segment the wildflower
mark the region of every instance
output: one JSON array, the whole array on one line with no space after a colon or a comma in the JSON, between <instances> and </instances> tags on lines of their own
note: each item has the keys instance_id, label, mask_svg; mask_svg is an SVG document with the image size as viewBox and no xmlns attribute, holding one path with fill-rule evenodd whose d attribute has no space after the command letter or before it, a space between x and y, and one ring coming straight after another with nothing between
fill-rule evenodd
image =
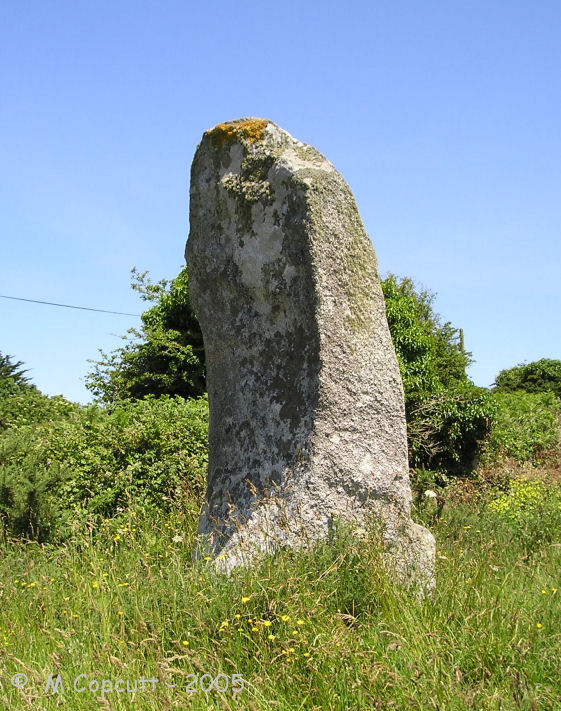
<instances>
[{"instance_id":1,"label":"wildflower","mask_svg":"<svg viewBox=\"0 0 561 711\"><path fill-rule=\"evenodd\" d=\"M264 627L270 627L272 624L273 623L269 620L265 620L263 623Z\"/></svg>"},{"instance_id":2,"label":"wildflower","mask_svg":"<svg viewBox=\"0 0 561 711\"><path fill-rule=\"evenodd\" d=\"M222 628L227 628L229 626L229 622L226 620L222 622L220 626Z\"/></svg>"},{"instance_id":3,"label":"wildflower","mask_svg":"<svg viewBox=\"0 0 561 711\"><path fill-rule=\"evenodd\" d=\"M302 656L306 657L310 657L310 653L308 652L306 652L302 654L304 655Z\"/></svg>"},{"instance_id":4,"label":"wildflower","mask_svg":"<svg viewBox=\"0 0 561 711\"><path fill-rule=\"evenodd\" d=\"M243 632L243 628L240 627L238 628L237 629L238 632Z\"/></svg>"},{"instance_id":5,"label":"wildflower","mask_svg":"<svg viewBox=\"0 0 561 711\"><path fill-rule=\"evenodd\" d=\"M92 583L92 587L94 588L98 588L99 586L99 585L98 581L93 581Z\"/></svg>"},{"instance_id":6,"label":"wildflower","mask_svg":"<svg viewBox=\"0 0 561 711\"><path fill-rule=\"evenodd\" d=\"M542 589L541 592L541 594L545 594L543 595L547 594L547 591L544 589Z\"/></svg>"},{"instance_id":7,"label":"wildflower","mask_svg":"<svg viewBox=\"0 0 561 711\"><path fill-rule=\"evenodd\" d=\"M241 600L242 604L246 604L250 599L250 597L242 597Z\"/></svg>"},{"instance_id":8,"label":"wildflower","mask_svg":"<svg viewBox=\"0 0 561 711\"><path fill-rule=\"evenodd\" d=\"M298 635L299 633L299 631L295 629L293 631L292 629L292 634L294 635Z\"/></svg>"},{"instance_id":9,"label":"wildflower","mask_svg":"<svg viewBox=\"0 0 561 711\"><path fill-rule=\"evenodd\" d=\"M211 556L205 556L204 559L205 561L209 561L211 560Z\"/></svg>"},{"instance_id":10,"label":"wildflower","mask_svg":"<svg viewBox=\"0 0 561 711\"><path fill-rule=\"evenodd\" d=\"M282 621L285 622L289 621L290 617L289 616L285 614L286 615L282 615L281 618Z\"/></svg>"},{"instance_id":11,"label":"wildflower","mask_svg":"<svg viewBox=\"0 0 561 711\"><path fill-rule=\"evenodd\" d=\"M469 530L473 527L471 525L467 525L463 527L464 529L465 530Z\"/></svg>"},{"instance_id":12,"label":"wildflower","mask_svg":"<svg viewBox=\"0 0 561 711\"><path fill-rule=\"evenodd\" d=\"M235 619L240 619L241 617L242 616L238 613L237 613L234 615Z\"/></svg>"},{"instance_id":13,"label":"wildflower","mask_svg":"<svg viewBox=\"0 0 561 711\"><path fill-rule=\"evenodd\" d=\"M273 640L275 639L275 635L273 634L269 634L268 637L269 640Z\"/></svg>"},{"instance_id":14,"label":"wildflower","mask_svg":"<svg viewBox=\"0 0 561 711\"><path fill-rule=\"evenodd\" d=\"M189 641L187 640L183 640L182 643L183 646L189 646Z\"/></svg>"},{"instance_id":15,"label":"wildflower","mask_svg":"<svg viewBox=\"0 0 561 711\"><path fill-rule=\"evenodd\" d=\"M124 583L120 583L119 582L118 587L126 587L130 585L130 583L126 582Z\"/></svg>"},{"instance_id":16,"label":"wildflower","mask_svg":"<svg viewBox=\"0 0 561 711\"><path fill-rule=\"evenodd\" d=\"M288 649L289 654L290 653L294 653L295 649L294 651L294 647L293 649L292 647Z\"/></svg>"},{"instance_id":17,"label":"wildflower","mask_svg":"<svg viewBox=\"0 0 561 711\"><path fill-rule=\"evenodd\" d=\"M557 592L557 588L552 587L551 589L552 593L556 593Z\"/></svg>"},{"instance_id":18,"label":"wildflower","mask_svg":"<svg viewBox=\"0 0 561 711\"><path fill-rule=\"evenodd\" d=\"M123 615L123 611L119 610L118 609L117 613L120 617L121 616Z\"/></svg>"},{"instance_id":19,"label":"wildflower","mask_svg":"<svg viewBox=\"0 0 561 711\"><path fill-rule=\"evenodd\" d=\"M472 580L471 578L467 578L465 581L465 584L471 584Z\"/></svg>"},{"instance_id":20,"label":"wildflower","mask_svg":"<svg viewBox=\"0 0 561 711\"><path fill-rule=\"evenodd\" d=\"M301 625L300 626L305 624L304 620L298 619L296 623L297 625Z\"/></svg>"},{"instance_id":21,"label":"wildflower","mask_svg":"<svg viewBox=\"0 0 561 711\"><path fill-rule=\"evenodd\" d=\"M256 632L258 632L258 628L254 626L254 627L251 628L251 631L255 633Z\"/></svg>"},{"instance_id":22,"label":"wildflower","mask_svg":"<svg viewBox=\"0 0 561 711\"><path fill-rule=\"evenodd\" d=\"M35 587L37 584L38 583L34 581L34 582L29 583L27 586L27 588Z\"/></svg>"},{"instance_id":23,"label":"wildflower","mask_svg":"<svg viewBox=\"0 0 561 711\"><path fill-rule=\"evenodd\" d=\"M541 629L543 626L542 624L538 622L536 625L537 629Z\"/></svg>"}]
</instances>

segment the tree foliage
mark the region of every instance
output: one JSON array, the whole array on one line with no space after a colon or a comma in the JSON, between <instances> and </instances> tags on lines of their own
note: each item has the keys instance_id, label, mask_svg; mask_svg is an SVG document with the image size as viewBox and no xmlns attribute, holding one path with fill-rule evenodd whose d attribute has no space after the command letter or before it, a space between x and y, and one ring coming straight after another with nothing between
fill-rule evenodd
<instances>
[{"instance_id":1,"label":"tree foliage","mask_svg":"<svg viewBox=\"0 0 561 711\"><path fill-rule=\"evenodd\" d=\"M29 371L22 369L23 361L13 362L11 355L5 355L0 352L0 382L7 381L14 384L28 384L29 380L24 374Z\"/></svg>"},{"instance_id":2,"label":"tree foliage","mask_svg":"<svg viewBox=\"0 0 561 711\"><path fill-rule=\"evenodd\" d=\"M433 307L435 295L424 289L418 288L410 278L400 278L390 274L382 282L388 322L400 368L404 389L408 435L410 465L415 468L433 470L443 479L448 475L468 475L476 466L481 443L487 435L493 406L487 392L474 386L466 374L466 368L472 362L471 355L463 350L458 331L448 322L443 323Z\"/></svg>"},{"instance_id":3,"label":"tree foliage","mask_svg":"<svg viewBox=\"0 0 561 711\"><path fill-rule=\"evenodd\" d=\"M108 404L126 400L136 400L147 396L178 395L185 398L197 397L205 393L204 366L204 351L201 331L190 304L186 270L184 267L173 281L162 280L153 284L149 279L146 272L140 273L133 269L132 288L140 293L142 299L154 304L141 315L142 325L140 329L131 328L124 337L126 344L109 354L100 351L102 358L94 363L94 371L86 377L86 385L98 401Z\"/></svg>"},{"instance_id":4,"label":"tree foliage","mask_svg":"<svg viewBox=\"0 0 561 711\"><path fill-rule=\"evenodd\" d=\"M543 359L527 364L521 364L501 371L494 382L495 391L506 392L523 391L527 393L541 393L550 392L561 399L561 360Z\"/></svg>"}]
</instances>

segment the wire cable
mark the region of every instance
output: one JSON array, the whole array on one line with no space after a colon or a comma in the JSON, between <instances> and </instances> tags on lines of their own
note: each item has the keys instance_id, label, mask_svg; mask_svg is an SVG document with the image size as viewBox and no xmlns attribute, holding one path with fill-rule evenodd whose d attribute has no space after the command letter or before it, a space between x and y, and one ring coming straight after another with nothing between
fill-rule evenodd
<instances>
[{"instance_id":1,"label":"wire cable","mask_svg":"<svg viewBox=\"0 0 561 711\"><path fill-rule=\"evenodd\" d=\"M140 317L140 315L136 314L106 310L72 305L29 299L26 298L9 296L0 294L0 298L27 302L66 308L90 311L110 314L127 316Z\"/></svg>"}]
</instances>

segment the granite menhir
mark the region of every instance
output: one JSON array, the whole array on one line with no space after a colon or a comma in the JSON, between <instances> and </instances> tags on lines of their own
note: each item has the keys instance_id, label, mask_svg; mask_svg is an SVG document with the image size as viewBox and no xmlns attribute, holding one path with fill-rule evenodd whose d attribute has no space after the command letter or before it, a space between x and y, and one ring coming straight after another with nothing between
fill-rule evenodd
<instances>
[{"instance_id":1,"label":"granite menhir","mask_svg":"<svg viewBox=\"0 0 561 711\"><path fill-rule=\"evenodd\" d=\"M348 521L360 536L372 523L379 524L386 550L400 578L417 581L425 591L434 585L434 539L428 530L412 522L403 387L387 322L374 249L361 221L353 195L343 178L316 149L300 142L269 120L251 118L223 123L204 133L193 160L190 193L190 233L186 249L191 301L204 336L210 414L208 488L199 524L200 543L223 573L287 546L301 548L327 537L337 520Z\"/></svg>"}]
</instances>

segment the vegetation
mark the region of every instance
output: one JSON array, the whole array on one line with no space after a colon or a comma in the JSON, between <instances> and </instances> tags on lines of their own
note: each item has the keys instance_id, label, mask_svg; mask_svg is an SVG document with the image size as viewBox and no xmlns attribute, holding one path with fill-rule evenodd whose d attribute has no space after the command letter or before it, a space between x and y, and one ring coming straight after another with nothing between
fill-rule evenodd
<instances>
[{"instance_id":1,"label":"vegetation","mask_svg":"<svg viewBox=\"0 0 561 711\"><path fill-rule=\"evenodd\" d=\"M20 361L14 363L9 355L4 355L0 351L0 384L8 380L14 384L25 384L29 382L29 379L24 374L28 371L22 369L23 363Z\"/></svg>"},{"instance_id":2,"label":"vegetation","mask_svg":"<svg viewBox=\"0 0 561 711\"><path fill-rule=\"evenodd\" d=\"M561 651L561 546L561 484L558 479L560 401L544 375L535 391L500 376L492 393L474 387L464 373L470 357L459 345L456 330L433 313L433 295L391 275L384 282L388 316L405 386L409 440L417 490L413 518L431 528L437 540L437 586L432 598L422 601L394 583L375 530L359 541L343 524L335 527L331 539L307 553L283 550L253 570L236 570L229 579L216 575L211 559L192 561L207 462L208 406L205 398L202 341L188 302L186 273L170 283L151 284L145 275L135 274L135 286L151 304L140 331L129 334L125 347L99 361L89 383L101 403L84 407L44 395L28 382L21 363L0 354L0 601L0 699L5 708L49 710L65 703L77 711L103 706L118 710L164 708L328 711L371 709L524 710L558 708L561 691L558 662ZM24 673L28 682L19 689L11 680Z\"/></svg>"},{"instance_id":3,"label":"vegetation","mask_svg":"<svg viewBox=\"0 0 561 711\"><path fill-rule=\"evenodd\" d=\"M110 404L130 399L139 399L147 396L178 395L185 398L197 397L205 393L204 366L204 353L202 335L189 301L186 268L172 281L162 280L154 285L147 276L147 272L139 273L133 268L132 288L139 292L145 301L156 303L143 313L141 329L130 329L124 337L126 345L109 354L100 351L102 359L94 363L94 371L86 377L86 384L100 403Z\"/></svg>"},{"instance_id":4,"label":"vegetation","mask_svg":"<svg viewBox=\"0 0 561 711\"><path fill-rule=\"evenodd\" d=\"M543 359L527 364L521 364L512 368L501 371L494 382L495 390L502 392L513 392L542 393L546 392L553 393L556 397L561 399L561 360Z\"/></svg>"},{"instance_id":5,"label":"vegetation","mask_svg":"<svg viewBox=\"0 0 561 711\"><path fill-rule=\"evenodd\" d=\"M447 322L443 324L433 308L434 295L426 290L416 288L412 280L407 278L398 278L390 274L382 283L386 304L387 317L403 380L408 431L410 465L415 469L431 472L435 483L445 484L450 476L466 476L476 468L481 443L487 435L494 408L488 392L473 385L466 375L466 368L471 362L471 354L464 351L458 337L458 331Z\"/></svg>"},{"instance_id":6,"label":"vegetation","mask_svg":"<svg viewBox=\"0 0 561 711\"><path fill-rule=\"evenodd\" d=\"M207 461L208 408L206 398L187 400L177 397L148 398L115 406L109 410L94 406L81 407L62 398L48 398L29 387L25 392L0 393L0 420L11 424L0 437L0 520L7 533L41 541L59 541L71 536L76 525L85 520L95 528L103 518L110 518L129 507L131 501L148 509L169 510L175 507L197 506L204 489ZM36 413L37 421L30 421L28 412Z\"/></svg>"},{"instance_id":7,"label":"vegetation","mask_svg":"<svg viewBox=\"0 0 561 711\"><path fill-rule=\"evenodd\" d=\"M557 709L561 691L558 661L561 650L561 593L559 587L561 515L559 486L541 485L532 495L511 494L517 508L505 507L496 496L469 498L460 487L445 504L441 519L432 520L429 500L414 512L421 521L430 521L437 540L437 586L433 598L421 603L397 587L384 569L376 536L357 542L344 528L337 531L331 541L308 554L284 551L252 571L238 571L230 580L215 575L210 561L192 562L196 512L148 515L134 505L117 520L107 520L93 532L85 523L63 546L53 547L5 541L1 546L0 594L3 612L0 628L0 697L6 709L28 709L30 702L41 711L60 707L63 693L44 692L49 675L60 673L66 704L77 711L107 706L115 710L164 708L309 710L432 709ZM135 694L101 690L101 680L128 680L131 689L140 678L157 680ZM27 687L18 690L9 681L16 672L28 675ZM233 695L232 674L240 674L245 688ZM228 692L202 692L215 681ZM77 685L83 692L72 689L78 674L86 674ZM186 685L194 680L195 693L186 694Z\"/></svg>"},{"instance_id":8,"label":"vegetation","mask_svg":"<svg viewBox=\"0 0 561 711\"><path fill-rule=\"evenodd\" d=\"M512 459L519 464L530 462L535 466L554 465L560 462L559 437L559 420L561 413L561 401L550 392L536 393L498 391L493 393L495 409L491 427L491 433L484 445L481 464L487 467L502 465Z\"/></svg>"}]
</instances>

